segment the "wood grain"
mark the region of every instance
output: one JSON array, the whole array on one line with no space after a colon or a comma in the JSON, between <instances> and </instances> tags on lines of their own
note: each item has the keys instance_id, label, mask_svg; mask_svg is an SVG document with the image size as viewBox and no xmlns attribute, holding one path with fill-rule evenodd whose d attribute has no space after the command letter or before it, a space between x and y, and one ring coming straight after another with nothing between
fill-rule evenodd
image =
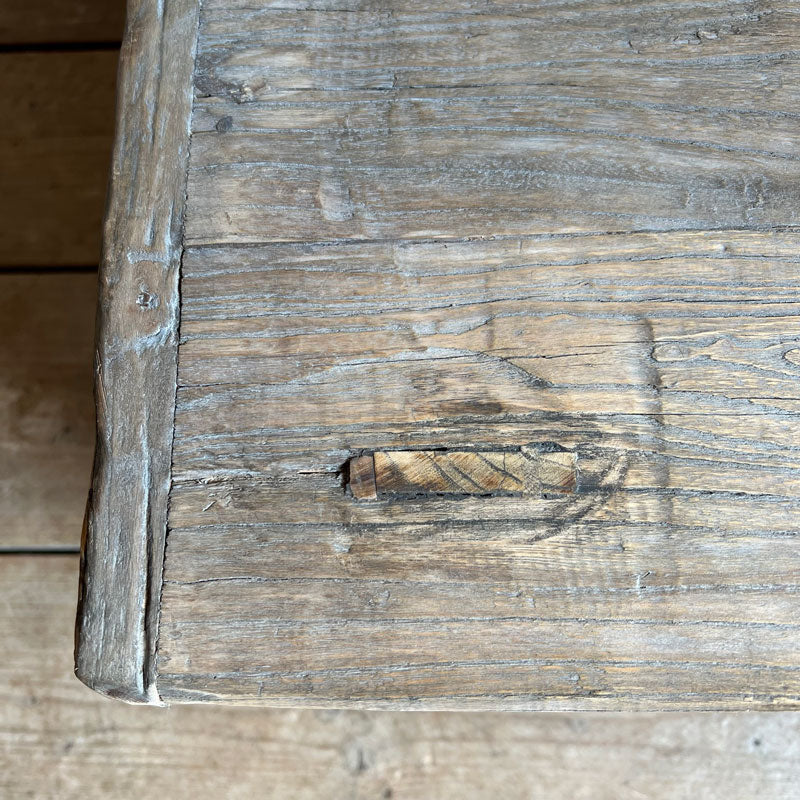
<instances>
[{"instance_id":1,"label":"wood grain","mask_svg":"<svg viewBox=\"0 0 800 800\"><path fill-rule=\"evenodd\" d=\"M78 548L80 527L90 475L94 430L94 412L91 396L92 374L91 362L96 298L96 274L0 275L0 465L0 549Z\"/></svg>"},{"instance_id":2,"label":"wood grain","mask_svg":"<svg viewBox=\"0 0 800 800\"><path fill-rule=\"evenodd\" d=\"M57 0L4 0L0 7L0 45L18 46L23 45L109 42L118 41L122 37L125 8L124 0L78 0L68 3Z\"/></svg>"},{"instance_id":3,"label":"wood grain","mask_svg":"<svg viewBox=\"0 0 800 800\"><path fill-rule=\"evenodd\" d=\"M67 800L100 800L148 796L243 800L254 797L297 800L383 798L402 800L459 798L482 800L498 792L512 800L543 796L553 800L641 798L679 800L692 796L747 800L759 796L777 800L794 800L800 768L800 716L790 713L705 714L483 714L289 710L181 706L167 710L115 704L86 690L70 674L72 614L78 557L0 557L0 636L7 647L0 665L0 796Z\"/></svg>"},{"instance_id":4,"label":"wood grain","mask_svg":"<svg viewBox=\"0 0 800 800\"><path fill-rule=\"evenodd\" d=\"M794 118L798 96L796 3L765 4L722 0L683 7L677 15L671 2L650 4L645 15L636 4L584 1L566 6L525 2L492 6L467 2L426 4L424 10L401 0L379 6L361 3L255 7L221 0L205 7L197 84L187 243L194 244L361 239L492 237L564 232L778 227L798 224Z\"/></svg>"},{"instance_id":5,"label":"wood grain","mask_svg":"<svg viewBox=\"0 0 800 800\"><path fill-rule=\"evenodd\" d=\"M170 514L159 645L158 686L164 700L414 708L797 708L800 704L798 633L798 303L798 4L721 2L682 5L576 4L433 2L260 4L207 0L200 25L182 281L181 336ZM417 450L493 451L543 447L546 442L576 454L581 489L563 496L392 496L364 502L344 490L343 466L364 453Z\"/></svg>"},{"instance_id":6,"label":"wood grain","mask_svg":"<svg viewBox=\"0 0 800 800\"><path fill-rule=\"evenodd\" d=\"M116 51L0 53L0 95L4 100L5 114L0 136L0 161L3 165L0 204L2 227L0 237L0 267L43 267L96 265L100 256L100 231L114 127L114 92L117 63Z\"/></svg>"},{"instance_id":7,"label":"wood grain","mask_svg":"<svg viewBox=\"0 0 800 800\"><path fill-rule=\"evenodd\" d=\"M348 486L353 497L360 499L376 499L380 495L399 495L416 496L441 495L506 496L574 492L578 487L576 455L566 450L522 448L510 451L406 450L384 451L351 459L346 470Z\"/></svg>"},{"instance_id":8,"label":"wood grain","mask_svg":"<svg viewBox=\"0 0 800 800\"><path fill-rule=\"evenodd\" d=\"M196 0L133 0L129 5L125 40L122 44L116 139L112 164L100 278L95 374L97 413L97 445L82 555L83 563L76 636L76 674L94 689L133 702L159 702L153 686L154 664L173 432L179 304L178 286L188 150L191 84L198 11Z\"/></svg>"}]
</instances>

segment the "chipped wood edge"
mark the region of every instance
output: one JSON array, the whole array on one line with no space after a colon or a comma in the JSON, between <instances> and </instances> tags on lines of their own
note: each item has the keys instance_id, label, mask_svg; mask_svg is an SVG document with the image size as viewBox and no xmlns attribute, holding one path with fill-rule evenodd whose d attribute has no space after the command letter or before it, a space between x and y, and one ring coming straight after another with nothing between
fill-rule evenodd
<instances>
[{"instance_id":1,"label":"chipped wood edge","mask_svg":"<svg viewBox=\"0 0 800 800\"><path fill-rule=\"evenodd\" d=\"M193 71L198 30L199 0L129 0L118 75L116 131L107 203L99 281L95 368L97 435L94 466L81 551L81 572L76 630L75 673L82 682L102 694L133 703L162 704L156 686L155 660L170 481L177 371L178 330L180 313L179 284L188 160Z\"/></svg>"}]
</instances>

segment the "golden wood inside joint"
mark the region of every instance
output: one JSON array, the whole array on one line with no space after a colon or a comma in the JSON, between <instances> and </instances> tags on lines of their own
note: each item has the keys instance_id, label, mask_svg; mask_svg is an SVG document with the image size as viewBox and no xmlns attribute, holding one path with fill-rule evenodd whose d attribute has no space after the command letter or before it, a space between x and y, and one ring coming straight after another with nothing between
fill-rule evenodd
<instances>
[{"instance_id":1,"label":"golden wood inside joint","mask_svg":"<svg viewBox=\"0 0 800 800\"><path fill-rule=\"evenodd\" d=\"M422 495L427 494L492 495L562 493L572 493L576 487L576 454L568 451L542 451L529 448L523 448L517 451L381 451L352 458L349 463L349 484L353 497L360 500L376 499L380 495Z\"/></svg>"}]
</instances>

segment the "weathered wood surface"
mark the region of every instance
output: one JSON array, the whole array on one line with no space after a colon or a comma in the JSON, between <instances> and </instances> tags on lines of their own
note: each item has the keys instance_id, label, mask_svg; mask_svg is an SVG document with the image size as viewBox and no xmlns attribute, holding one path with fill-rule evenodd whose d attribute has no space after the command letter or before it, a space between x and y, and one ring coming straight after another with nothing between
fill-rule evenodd
<instances>
[{"instance_id":1,"label":"weathered wood surface","mask_svg":"<svg viewBox=\"0 0 800 800\"><path fill-rule=\"evenodd\" d=\"M155 649L166 521L175 398L180 264L191 102L191 84L198 11L196 0L131 0L122 51L118 91L118 112L100 276L95 376L97 411L97 441L86 532L82 550L83 565L76 635L76 674L94 689L133 702L158 702L153 686Z\"/></svg>"},{"instance_id":2,"label":"weathered wood surface","mask_svg":"<svg viewBox=\"0 0 800 800\"><path fill-rule=\"evenodd\" d=\"M797 111L800 95L797 3L601 4L363 2L280 4L206 0L200 30L183 267L181 337L170 519L159 645L159 691L164 699L286 704L483 708L788 708L800 705L797 615L800 363ZM344 491L343 466L361 452L510 449L554 443L591 468L593 480L566 497L384 497L365 503Z\"/></svg>"},{"instance_id":3,"label":"weathered wood surface","mask_svg":"<svg viewBox=\"0 0 800 800\"><path fill-rule=\"evenodd\" d=\"M48 549L78 546L78 533L90 477L94 428L94 414L91 396L93 328L97 279L94 274L0 275L0 548Z\"/></svg>"},{"instance_id":4,"label":"weathered wood surface","mask_svg":"<svg viewBox=\"0 0 800 800\"><path fill-rule=\"evenodd\" d=\"M579 2L568 6L527 2L493 4L446 0L420 5L401 0L383 3L257 3L214 0L204 5L190 188L192 211L187 220L188 244L349 239L503 236L555 233L785 226L799 223L795 114L799 99L797 4L720 0L699 4L655 4Z\"/></svg>"},{"instance_id":5,"label":"weathered wood surface","mask_svg":"<svg viewBox=\"0 0 800 800\"><path fill-rule=\"evenodd\" d=\"M4 119L0 135L0 161L2 168L0 203L2 230L0 237L0 267L27 267L84 266L97 264L100 254L100 230L114 127L113 103L117 58L115 51L91 51L87 52L0 53L0 94L4 102Z\"/></svg>"},{"instance_id":6,"label":"weathered wood surface","mask_svg":"<svg viewBox=\"0 0 800 800\"><path fill-rule=\"evenodd\" d=\"M795 800L800 769L800 716L793 713L609 715L326 712L269 709L177 707L168 710L115 704L84 689L70 674L72 614L77 573L77 557L4 557L0 558L0 637L6 646L0 665L0 795L6 798L73 800L149 797L248 800L253 797L298 800L384 798L415 800L419 798L483 800L497 793L512 800L527 798L614 800L684 800L687 796L731 800Z\"/></svg>"},{"instance_id":7,"label":"weathered wood surface","mask_svg":"<svg viewBox=\"0 0 800 800\"><path fill-rule=\"evenodd\" d=\"M0 5L0 46L7 45L18 48L25 45L56 45L70 43L79 44L118 41L122 35L125 6L124 0L75 0L71 3L60 0L4 0Z\"/></svg>"}]
</instances>

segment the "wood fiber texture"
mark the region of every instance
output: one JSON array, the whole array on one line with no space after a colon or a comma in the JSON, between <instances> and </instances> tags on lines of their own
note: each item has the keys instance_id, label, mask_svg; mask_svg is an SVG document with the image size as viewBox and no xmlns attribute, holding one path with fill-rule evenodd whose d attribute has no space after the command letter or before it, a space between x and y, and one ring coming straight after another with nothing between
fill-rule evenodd
<instances>
[{"instance_id":1,"label":"wood fiber texture","mask_svg":"<svg viewBox=\"0 0 800 800\"><path fill-rule=\"evenodd\" d=\"M121 39L125 12L125 0L76 0L66 3L61 0L4 0L0 6L0 47L4 45L19 48L26 46L45 45L63 48L66 44L82 44L111 43Z\"/></svg>"},{"instance_id":2,"label":"wood fiber texture","mask_svg":"<svg viewBox=\"0 0 800 800\"><path fill-rule=\"evenodd\" d=\"M0 633L6 652L0 663L0 797L45 800L130 800L138 797L195 798L199 800L297 800L387 798L394 800L445 799L484 800L496 792L511 800L543 795L550 800L680 800L699 795L705 798L795 800L800 763L800 715L789 713L715 714L481 714L295 710L183 706L166 709L118 704L85 690L70 674L70 650L78 557L74 556L0 556Z\"/></svg>"},{"instance_id":3,"label":"wood fiber texture","mask_svg":"<svg viewBox=\"0 0 800 800\"><path fill-rule=\"evenodd\" d=\"M567 451L540 452L529 447L514 451L460 451L456 450L434 451L415 450L409 451L384 451L351 459L348 466L348 485L352 496L362 499L376 499L380 495L426 496L440 494L466 496L547 494L551 492L568 493L578 489L577 471L575 454Z\"/></svg>"},{"instance_id":4,"label":"wood fiber texture","mask_svg":"<svg viewBox=\"0 0 800 800\"><path fill-rule=\"evenodd\" d=\"M172 483L158 653L158 690L164 700L416 708L563 709L771 709L800 707L798 636L800 366L798 102L800 98L800 6L793 2L611 3L305 1L284 3L205 0L200 22L181 286L182 306ZM385 496L362 502L346 490L344 466L358 454L400 450L494 451L554 445L574 455L582 480L567 495Z\"/></svg>"},{"instance_id":5,"label":"wood fiber texture","mask_svg":"<svg viewBox=\"0 0 800 800\"><path fill-rule=\"evenodd\" d=\"M97 408L97 435L94 467L82 552L83 563L76 634L76 674L96 690L132 702L159 702L154 687L154 662L166 523L175 399L180 267L191 95L191 79L197 24L196 0L130 0L118 85L117 126L104 231L104 247L99 279L98 330L95 359L95 396Z\"/></svg>"}]
</instances>

